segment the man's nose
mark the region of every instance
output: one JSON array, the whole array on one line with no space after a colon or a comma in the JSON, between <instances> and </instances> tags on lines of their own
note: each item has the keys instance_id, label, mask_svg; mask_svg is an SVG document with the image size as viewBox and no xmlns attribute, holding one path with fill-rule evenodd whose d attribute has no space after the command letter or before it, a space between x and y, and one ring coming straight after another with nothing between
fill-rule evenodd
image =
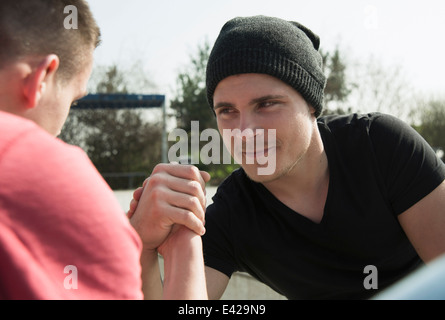
<instances>
[{"instance_id":1,"label":"man's nose","mask_svg":"<svg viewBox=\"0 0 445 320\"><path fill-rule=\"evenodd\" d=\"M241 132L241 138L245 141L254 138L259 133L257 132L261 127L259 123L255 116L251 114L246 112L246 113L241 114L240 119L239 128Z\"/></svg>"}]
</instances>

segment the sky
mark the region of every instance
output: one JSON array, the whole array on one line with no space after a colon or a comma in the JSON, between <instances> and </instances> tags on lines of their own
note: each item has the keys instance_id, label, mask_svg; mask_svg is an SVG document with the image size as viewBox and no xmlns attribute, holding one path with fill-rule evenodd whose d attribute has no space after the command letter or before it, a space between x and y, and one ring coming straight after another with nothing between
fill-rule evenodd
<instances>
[{"instance_id":1,"label":"sky","mask_svg":"<svg viewBox=\"0 0 445 320\"><path fill-rule=\"evenodd\" d=\"M267 0L165 0L161 1L145 0L89 0L90 6L102 32L102 43L95 53L96 64L103 65L115 63L119 65L128 66L135 61L142 61L141 67L156 85L158 94L166 94L168 99L175 87L177 74L189 64L190 57L205 40L213 44L225 22L237 16L267 15L300 22L320 36L322 49L330 52L338 46L351 60L364 61L371 56L389 65L399 65L410 83L418 90L428 93L441 94L445 93L445 0L404 1L398 0Z\"/></svg>"}]
</instances>

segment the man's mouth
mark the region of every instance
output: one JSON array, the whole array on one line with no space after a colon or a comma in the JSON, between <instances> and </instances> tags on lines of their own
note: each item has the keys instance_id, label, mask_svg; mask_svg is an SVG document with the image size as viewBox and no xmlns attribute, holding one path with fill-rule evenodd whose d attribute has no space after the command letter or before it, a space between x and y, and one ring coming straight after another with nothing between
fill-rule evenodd
<instances>
[{"instance_id":1,"label":"man's mouth","mask_svg":"<svg viewBox=\"0 0 445 320\"><path fill-rule=\"evenodd\" d=\"M254 150L242 150L241 153L244 158L249 159L255 160L259 158L264 158L268 157L270 152L274 152L276 149L276 147L275 146L271 147L273 146L266 148Z\"/></svg>"}]
</instances>

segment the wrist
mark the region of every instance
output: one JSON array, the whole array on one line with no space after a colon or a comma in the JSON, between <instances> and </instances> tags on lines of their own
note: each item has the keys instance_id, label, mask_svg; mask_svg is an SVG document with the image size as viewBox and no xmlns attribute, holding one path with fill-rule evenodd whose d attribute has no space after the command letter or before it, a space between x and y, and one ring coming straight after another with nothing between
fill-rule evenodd
<instances>
[{"instance_id":1,"label":"wrist","mask_svg":"<svg viewBox=\"0 0 445 320\"><path fill-rule=\"evenodd\" d=\"M156 249L147 249L143 248L141 252L141 263L143 263L146 261L150 261L158 257L158 253Z\"/></svg>"}]
</instances>

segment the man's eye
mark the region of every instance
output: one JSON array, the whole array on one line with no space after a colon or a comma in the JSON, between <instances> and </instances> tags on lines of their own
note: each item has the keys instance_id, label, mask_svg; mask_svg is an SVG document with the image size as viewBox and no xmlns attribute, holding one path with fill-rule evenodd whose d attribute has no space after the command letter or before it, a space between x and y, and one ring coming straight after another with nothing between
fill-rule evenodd
<instances>
[{"instance_id":1,"label":"man's eye","mask_svg":"<svg viewBox=\"0 0 445 320\"><path fill-rule=\"evenodd\" d=\"M216 114L217 112L217 115L227 114L231 112L232 111L231 108L226 108L222 107L224 108L218 108Z\"/></svg>"},{"instance_id":2,"label":"man's eye","mask_svg":"<svg viewBox=\"0 0 445 320\"><path fill-rule=\"evenodd\" d=\"M274 101L265 101L267 102L262 102L257 106L260 108L265 108L270 107L275 105L277 103Z\"/></svg>"}]
</instances>

